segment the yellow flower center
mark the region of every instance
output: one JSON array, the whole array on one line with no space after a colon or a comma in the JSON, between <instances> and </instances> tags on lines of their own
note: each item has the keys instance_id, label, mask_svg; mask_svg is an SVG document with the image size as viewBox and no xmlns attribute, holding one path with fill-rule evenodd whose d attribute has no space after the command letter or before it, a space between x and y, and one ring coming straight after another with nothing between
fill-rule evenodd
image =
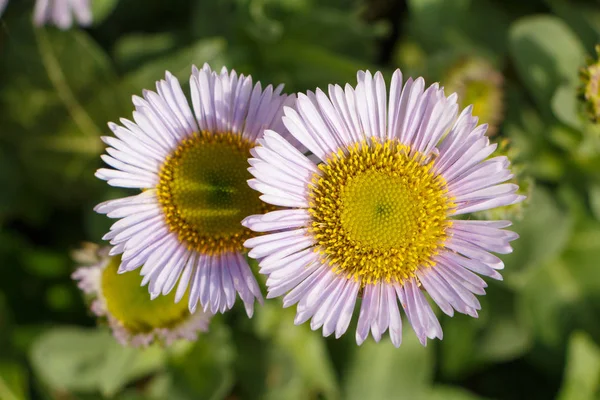
<instances>
[{"instance_id":1,"label":"yellow flower center","mask_svg":"<svg viewBox=\"0 0 600 400\"><path fill-rule=\"evenodd\" d=\"M340 151L318 166L321 172L314 176L310 192L310 212L313 218L311 230L317 241L316 249L333 267L335 271L360 280L363 285L383 280L400 282L413 276L418 267L434 265L432 258L443 245L447 237L446 231L452 222L447 216L449 211L454 205L447 193L445 180L431 171L433 161L427 161L426 157L395 141L382 142L373 138L370 143L364 142L349 147L346 152Z\"/></svg>"},{"instance_id":2,"label":"yellow flower center","mask_svg":"<svg viewBox=\"0 0 600 400\"><path fill-rule=\"evenodd\" d=\"M175 291L165 296L160 296L151 301L147 287L140 286L142 277L136 273L117 274L118 268L121 261L119 255L111 258L102 274L101 288L108 312L116 319L133 335L147 333L157 328L164 328L171 329L182 323L190 317L187 293L179 303L174 303Z\"/></svg>"},{"instance_id":3,"label":"yellow flower center","mask_svg":"<svg viewBox=\"0 0 600 400\"><path fill-rule=\"evenodd\" d=\"M176 232L180 240L186 243L189 249L208 254L218 254L230 251L243 250L243 242L253 236L252 232L241 225L241 221L249 215L263 213L269 210L266 204L261 201L257 192L250 188L246 181L252 177L248 170L248 161L253 144L237 134L200 132L184 139L166 160L161 168L157 187L158 199L161 205L168 225L171 231Z\"/></svg>"}]
</instances>

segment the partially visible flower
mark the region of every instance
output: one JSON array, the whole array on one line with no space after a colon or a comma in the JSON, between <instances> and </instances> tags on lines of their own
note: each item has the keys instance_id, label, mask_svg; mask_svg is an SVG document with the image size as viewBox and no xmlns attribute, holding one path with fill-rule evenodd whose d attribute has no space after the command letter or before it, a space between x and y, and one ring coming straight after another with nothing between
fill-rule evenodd
<instances>
[{"instance_id":1,"label":"partially visible flower","mask_svg":"<svg viewBox=\"0 0 600 400\"><path fill-rule=\"evenodd\" d=\"M294 104L294 96L282 95L283 86L263 88L260 82L253 84L252 78L226 69L216 73L206 63L201 70L193 67L190 82L192 109L177 79L167 71L165 79L157 82L157 92L145 90L142 98L134 96L134 122L121 118L122 126L112 123L108 124L116 137L103 137L108 147L102 158L110 167L99 169L95 175L112 186L143 189L140 194L104 202L94 209L98 212L118 219L103 239L112 243L111 254L122 254L120 272L131 271L143 266L140 271L153 297L169 293L177 286L176 301L190 286L189 307L193 312L199 304L206 311L222 313L232 308L239 294L248 315L252 317L255 298L262 303L262 294L245 256L244 240L257 235L240 224L245 217L272 209L246 183L251 176L247 169L250 152L267 127L285 132L281 119L282 106Z\"/></svg>"},{"instance_id":2,"label":"partially visible flower","mask_svg":"<svg viewBox=\"0 0 600 400\"><path fill-rule=\"evenodd\" d=\"M597 45L595 49L597 54L597 58L593 58L589 57L586 67L581 68L580 73L581 86L580 87L580 97L583 102L587 116L591 121L596 123L600 121L600 58L600 45Z\"/></svg>"},{"instance_id":3,"label":"partially visible flower","mask_svg":"<svg viewBox=\"0 0 600 400\"><path fill-rule=\"evenodd\" d=\"M81 26L88 26L92 23L91 0L37 0L34 11L33 19L36 26L48 25L54 25L64 30L69 28L75 23ZM9 0L0 0L0 16L1 16Z\"/></svg>"},{"instance_id":4,"label":"partially visible flower","mask_svg":"<svg viewBox=\"0 0 600 400\"><path fill-rule=\"evenodd\" d=\"M8 0L0 0L0 17L1 17L8 3Z\"/></svg>"},{"instance_id":5,"label":"partially visible flower","mask_svg":"<svg viewBox=\"0 0 600 400\"><path fill-rule=\"evenodd\" d=\"M267 275L268 298L283 296L284 308L297 303L296 325L311 320L311 329L322 329L324 336L344 334L348 327L358 298L362 298L355 341L360 344L371 334L377 342L389 328L392 344L399 347L402 340L402 321L399 302L422 345L430 338L442 338L442 329L423 291L450 317L455 311L476 317L481 306L476 296L485 294L486 283L479 275L501 280L502 260L491 252L503 254L513 251L509 243L519 235L506 229L512 222L505 220L488 221L458 220L456 216L521 202L525 197L516 193L519 186L505 182L512 178L509 159L503 156L489 158L496 148L485 135L487 124L479 125L470 105L458 115L457 94L447 96L437 83L427 88L422 78L408 80L402 86L402 74L398 69L393 75L388 93L382 73L359 72L357 87L329 85L328 94L320 90L298 95L296 109L285 108L283 121L290 133L317 157L317 162L310 160L274 131L267 130L252 154L250 172L255 176L248 184L262 193L261 198L282 209L244 219L243 225L266 234L249 239L244 244L251 249L249 256L259 260L260 272Z\"/></svg>"},{"instance_id":6,"label":"partially visible flower","mask_svg":"<svg viewBox=\"0 0 600 400\"><path fill-rule=\"evenodd\" d=\"M87 243L82 248L73 253L73 258L81 266L72 274L72 278L78 282L78 287L91 298L91 310L97 316L106 319L115 337L121 344L135 347L148 345L155 341L168 345L178 339L196 340L199 332L208 330L210 315L200 310L191 315L185 302L177 304L174 301L174 294L151 300L146 289L141 286L141 277L135 273L117 274L120 256L108 256L109 248L101 248L95 244Z\"/></svg>"},{"instance_id":7,"label":"partially visible flower","mask_svg":"<svg viewBox=\"0 0 600 400\"><path fill-rule=\"evenodd\" d=\"M447 72L445 78L442 80L447 93L457 92L459 106L463 108L473 104L473 115L478 116L479 122L488 124L487 136L492 136L496 134L503 117L503 75L492 66L488 61L478 58L468 58L461 60Z\"/></svg>"}]
</instances>

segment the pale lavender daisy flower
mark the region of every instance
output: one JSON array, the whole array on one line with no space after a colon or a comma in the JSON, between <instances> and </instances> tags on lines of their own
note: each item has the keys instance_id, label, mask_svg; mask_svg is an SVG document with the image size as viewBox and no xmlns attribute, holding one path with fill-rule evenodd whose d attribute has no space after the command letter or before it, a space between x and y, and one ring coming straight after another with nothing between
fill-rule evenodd
<instances>
[{"instance_id":1,"label":"pale lavender daisy flower","mask_svg":"<svg viewBox=\"0 0 600 400\"><path fill-rule=\"evenodd\" d=\"M178 339L196 340L199 332L207 331L211 315L199 310L191 315L185 303L176 304L172 295L151 301L146 290L140 286L141 278L136 274L116 274L120 261L120 256L109 256L109 247L101 248L94 244L87 244L74 253L74 259L81 265L71 276L78 282L78 286L91 300L91 311L98 317L107 321L116 339L122 344L134 347L147 346L156 341L168 346Z\"/></svg>"},{"instance_id":2,"label":"pale lavender daisy flower","mask_svg":"<svg viewBox=\"0 0 600 400\"><path fill-rule=\"evenodd\" d=\"M247 314L252 317L255 298L262 302L260 289L244 255L243 241L256 235L240 223L248 215L269 211L273 207L261 201L258 194L249 188L246 182L251 176L247 170L247 160L253 147L265 128L286 131L281 121L283 106L294 104L295 97L281 94L283 86L262 88L260 83L252 84L252 78L222 69L220 73L213 72L206 64L200 71L194 67L190 80L193 114L177 79L167 72L165 80L157 82L157 92L144 91L143 98L134 97L134 122L121 118L122 125L108 124L116 136L102 138L110 146L102 159L113 168L97 170L96 176L114 186L143 189L141 194L102 203L96 207L96 211L119 219L104 238L114 246L110 254L123 254L119 272L132 271L143 265L141 272L153 298L170 293L177 284L176 301L180 301L189 286L189 310L194 311L199 303L206 312L224 312L233 307L237 292L245 305Z\"/></svg>"},{"instance_id":3,"label":"pale lavender daisy flower","mask_svg":"<svg viewBox=\"0 0 600 400\"><path fill-rule=\"evenodd\" d=\"M8 0L0 0L0 17L1 17L8 3Z\"/></svg>"},{"instance_id":4,"label":"pale lavender daisy flower","mask_svg":"<svg viewBox=\"0 0 600 400\"><path fill-rule=\"evenodd\" d=\"M92 21L91 0L37 0L35 6L33 18L34 24L38 26L47 25L54 25L63 30L70 28L74 22L81 26L87 26L91 25ZM7 0L0 0L0 17L9 1Z\"/></svg>"},{"instance_id":5,"label":"pale lavender daisy flower","mask_svg":"<svg viewBox=\"0 0 600 400\"><path fill-rule=\"evenodd\" d=\"M402 338L402 322L398 300L421 343L425 346L427 338L442 338L442 330L424 292L447 314L452 316L455 310L476 317L481 305L474 294L483 295L487 284L477 274L500 280L503 262L490 252L507 253L512 250L509 244L518 235L502 229L511 225L509 221L456 220L452 217L522 201L515 184L501 184L512 177L507 157L488 158L496 148L485 135L487 125L478 126L469 106L458 116L457 95L446 96L437 83L426 89L423 78L408 79L402 87L402 74L398 69L393 75L388 97L382 73L358 72L358 86L329 86L329 95L320 90L299 95L295 109L285 108L283 122L291 134L318 158L317 164L304 156L275 131L266 131L258 146L252 150L250 186L262 193L261 199L283 209L246 218L242 224L257 232L271 232L245 241L250 256L259 260L260 272L267 275L268 299L282 295L285 308L298 302L295 324L311 320L311 329L322 328L324 336L343 334L349 326L357 298L362 296L356 338L360 345L370 333L377 342L389 328L392 344L400 346Z\"/></svg>"},{"instance_id":6,"label":"pale lavender daisy flower","mask_svg":"<svg viewBox=\"0 0 600 400\"><path fill-rule=\"evenodd\" d=\"M70 28L74 22L81 26L88 26L92 23L91 0L37 0L34 11L34 23L39 26L48 24L55 25L62 30Z\"/></svg>"}]
</instances>

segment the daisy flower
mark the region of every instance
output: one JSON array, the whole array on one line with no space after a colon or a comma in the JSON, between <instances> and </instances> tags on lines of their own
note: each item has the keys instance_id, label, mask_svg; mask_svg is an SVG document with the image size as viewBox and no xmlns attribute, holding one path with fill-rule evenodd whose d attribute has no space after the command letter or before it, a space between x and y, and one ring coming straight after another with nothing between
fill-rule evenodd
<instances>
[{"instance_id":1,"label":"daisy flower","mask_svg":"<svg viewBox=\"0 0 600 400\"><path fill-rule=\"evenodd\" d=\"M517 185L500 183L512 178L507 157L488 158L496 148L485 135L487 125L478 126L469 106L457 117L457 95L446 96L437 83L426 89L423 78L408 79L402 87L402 73L398 70L393 74L388 98L382 73L358 72L358 86L330 86L328 95L320 90L299 95L295 109L285 108L283 121L289 132L318 158L317 164L307 158L273 130L266 131L260 145L252 150L250 186L262 193L261 200L284 209L247 217L242 224L256 232L271 232L245 241L250 256L259 260L260 272L267 275L268 298L283 296L284 307L298 303L295 323L300 324L310 319L312 330L322 328L324 336L341 335L347 330L358 297L362 298L356 334L356 343L361 344L370 333L377 342L388 329L393 345L400 346L402 338L402 322L398 300L422 345L429 338L442 338L442 330L424 292L449 316L456 311L476 317L480 304L474 294L484 295L486 284L477 274L499 279L503 261L489 252L506 253L512 251L509 242L517 238L517 234L502 229L510 225L510 221L478 221L453 219L460 215L519 202L524 198L516 193Z\"/></svg>"},{"instance_id":2,"label":"daisy flower","mask_svg":"<svg viewBox=\"0 0 600 400\"><path fill-rule=\"evenodd\" d=\"M250 317L253 313L254 299L263 300L259 287L244 255L243 241L257 235L240 224L246 216L271 210L246 183L251 176L247 170L247 160L253 147L265 128L284 129L281 120L283 106L294 103L294 97L280 94L284 86L274 88L270 85L263 90L260 83L252 84L252 78L222 69L220 73L213 72L206 64L200 71L194 66L190 80L193 114L177 79L167 72L165 79L157 82L157 92L143 91L143 98L134 96L134 122L121 118L122 127L111 122L109 126L116 136L102 138L109 147L101 158L113 168L97 170L96 176L114 186L143 189L141 194L102 203L94 209L98 212L119 219L104 238L113 245L111 255L123 253L119 272L133 271L143 265L141 272L153 298L169 293L177 286L175 300L179 302L189 286L189 309L193 312L199 302L204 310L213 313L226 311L232 307L238 293Z\"/></svg>"},{"instance_id":3,"label":"daisy flower","mask_svg":"<svg viewBox=\"0 0 600 400\"><path fill-rule=\"evenodd\" d=\"M88 26L92 23L91 0L37 0L35 6L33 19L35 25L40 26L48 24L55 25L61 29L65 30L72 26L74 21L81 26ZM0 0L0 16L1 16L9 0Z\"/></svg>"},{"instance_id":4,"label":"daisy flower","mask_svg":"<svg viewBox=\"0 0 600 400\"><path fill-rule=\"evenodd\" d=\"M120 256L109 256L109 248L101 248L94 244L86 244L83 248L73 253L74 258L81 266L72 274L72 278L78 282L78 287L91 298L91 310L97 316L107 321L115 337L121 344L136 347L149 345L156 340L168 345L178 339L196 340L199 332L207 331L211 315L199 310L195 314L190 313L185 303L174 304L174 295L165 296L153 301L149 299L146 289L140 286L141 278L136 274L117 275L117 270L120 263Z\"/></svg>"}]
</instances>

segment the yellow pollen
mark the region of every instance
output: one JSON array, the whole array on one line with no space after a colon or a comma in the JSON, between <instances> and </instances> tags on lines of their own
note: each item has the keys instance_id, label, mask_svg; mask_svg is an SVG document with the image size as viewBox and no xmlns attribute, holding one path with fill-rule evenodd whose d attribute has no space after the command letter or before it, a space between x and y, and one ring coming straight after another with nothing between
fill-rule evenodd
<instances>
[{"instance_id":1,"label":"yellow pollen","mask_svg":"<svg viewBox=\"0 0 600 400\"><path fill-rule=\"evenodd\" d=\"M160 296L151 301L147 287L141 287L142 278L138 273L132 272L117 275L118 268L121 260L119 255L111 258L102 274L101 285L102 295L105 299L107 311L116 319L133 335L148 333L156 329L164 328L171 329L186 321L191 315L188 309L188 298L187 293L179 303L174 303L175 291L165 296Z\"/></svg>"},{"instance_id":2,"label":"yellow pollen","mask_svg":"<svg viewBox=\"0 0 600 400\"><path fill-rule=\"evenodd\" d=\"M316 251L333 267L336 272L361 281L363 285L383 280L400 282L414 275L419 266L434 266L432 258L442 247L447 238L446 229L452 225L447 213L455 206L447 192L445 180L432 172L433 160L429 160L421 153L411 152L410 148L395 141L380 142L377 138L367 142L358 143L331 156L326 162L319 165L320 172L314 175L310 189L310 213L313 219L311 231L317 241Z\"/></svg>"},{"instance_id":3,"label":"yellow pollen","mask_svg":"<svg viewBox=\"0 0 600 400\"><path fill-rule=\"evenodd\" d=\"M170 230L176 233L181 241L187 244L188 249L207 254L219 254L225 252L243 250L243 241L255 235L240 223L246 217L253 214L261 214L272 209L261 201L257 192L250 188L246 181L253 176L247 171L249 154L253 144L235 133L211 133L202 131L182 140L178 147L168 156L161 168L157 187L158 199Z\"/></svg>"}]
</instances>

